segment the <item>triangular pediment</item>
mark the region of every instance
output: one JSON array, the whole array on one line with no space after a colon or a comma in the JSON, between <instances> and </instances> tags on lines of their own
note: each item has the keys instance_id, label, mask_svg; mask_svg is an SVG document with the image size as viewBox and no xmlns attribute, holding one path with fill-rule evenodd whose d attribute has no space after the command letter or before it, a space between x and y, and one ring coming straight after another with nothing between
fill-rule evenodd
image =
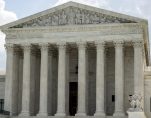
<instances>
[{"instance_id":1,"label":"triangular pediment","mask_svg":"<svg viewBox=\"0 0 151 118\"><path fill-rule=\"evenodd\" d=\"M13 28L18 28L37 27L56 26L69 25L75 25L94 24L100 24L119 23L135 23L143 21L143 19L141 19L125 15L109 11L93 7L77 3L73 2L69 2L62 5L57 6L48 10L44 11L28 17L18 20L12 23L7 24L1 27L2 29Z\"/></svg>"}]
</instances>

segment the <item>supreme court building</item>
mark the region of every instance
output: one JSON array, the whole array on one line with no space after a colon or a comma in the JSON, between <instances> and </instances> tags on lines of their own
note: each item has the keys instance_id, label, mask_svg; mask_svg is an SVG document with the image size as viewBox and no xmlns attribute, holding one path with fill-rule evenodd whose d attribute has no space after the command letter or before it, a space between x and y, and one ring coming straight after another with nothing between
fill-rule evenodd
<instances>
[{"instance_id":1,"label":"supreme court building","mask_svg":"<svg viewBox=\"0 0 151 118\"><path fill-rule=\"evenodd\" d=\"M6 35L7 66L6 71L4 110L9 112L10 116L25 117L41 117L41 118L49 116L54 117L64 117L68 116L87 117L95 117L104 118L110 116L114 116L115 118L128 117L126 112L130 106L128 99L128 97L136 93L142 94L143 100L143 107L147 116L151 117L150 108L151 86L151 82L148 81L145 89L144 68L149 65L149 59L150 53L148 33L148 24L146 20L109 11L81 4L73 2L69 2L50 9L13 22L0 27Z\"/></svg>"}]
</instances>

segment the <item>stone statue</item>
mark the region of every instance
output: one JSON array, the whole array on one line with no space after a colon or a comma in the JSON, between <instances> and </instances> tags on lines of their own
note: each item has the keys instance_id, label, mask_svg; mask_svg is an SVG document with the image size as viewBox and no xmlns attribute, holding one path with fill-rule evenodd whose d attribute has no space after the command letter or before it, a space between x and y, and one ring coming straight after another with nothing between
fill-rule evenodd
<instances>
[{"instance_id":1,"label":"stone statue","mask_svg":"<svg viewBox=\"0 0 151 118\"><path fill-rule=\"evenodd\" d=\"M95 24L99 24L100 20L99 16L97 15L99 14L95 14L94 17L93 23Z\"/></svg>"},{"instance_id":2,"label":"stone statue","mask_svg":"<svg viewBox=\"0 0 151 118\"><path fill-rule=\"evenodd\" d=\"M83 24L85 24L85 11L83 10L81 14L82 25Z\"/></svg>"},{"instance_id":3,"label":"stone statue","mask_svg":"<svg viewBox=\"0 0 151 118\"><path fill-rule=\"evenodd\" d=\"M90 24L93 24L94 18L94 14L92 14L94 13L90 14L89 20L90 18Z\"/></svg>"},{"instance_id":4,"label":"stone statue","mask_svg":"<svg viewBox=\"0 0 151 118\"><path fill-rule=\"evenodd\" d=\"M100 22L101 23L105 23L106 21L106 19L104 15L102 14L101 13Z\"/></svg>"},{"instance_id":5,"label":"stone statue","mask_svg":"<svg viewBox=\"0 0 151 118\"><path fill-rule=\"evenodd\" d=\"M41 16L39 19L38 17L37 23L39 26L43 26L43 21Z\"/></svg>"},{"instance_id":6,"label":"stone statue","mask_svg":"<svg viewBox=\"0 0 151 118\"><path fill-rule=\"evenodd\" d=\"M46 18L45 23L46 26L50 26L51 24L51 20L52 20L51 16L48 16L48 18Z\"/></svg>"},{"instance_id":7,"label":"stone statue","mask_svg":"<svg viewBox=\"0 0 151 118\"><path fill-rule=\"evenodd\" d=\"M89 14L88 11L85 15L85 24L89 24L90 22Z\"/></svg>"},{"instance_id":8,"label":"stone statue","mask_svg":"<svg viewBox=\"0 0 151 118\"><path fill-rule=\"evenodd\" d=\"M82 15L80 10L78 9L76 13L76 24L82 24Z\"/></svg>"},{"instance_id":9,"label":"stone statue","mask_svg":"<svg viewBox=\"0 0 151 118\"><path fill-rule=\"evenodd\" d=\"M143 111L142 104L142 96L139 94L134 94L134 95L129 97L129 101L131 106L132 107L127 110L130 112L142 112Z\"/></svg>"},{"instance_id":10,"label":"stone statue","mask_svg":"<svg viewBox=\"0 0 151 118\"><path fill-rule=\"evenodd\" d=\"M59 19L57 15L55 13L52 17L52 24L53 26L58 25Z\"/></svg>"},{"instance_id":11,"label":"stone statue","mask_svg":"<svg viewBox=\"0 0 151 118\"><path fill-rule=\"evenodd\" d=\"M62 11L61 15L60 16L59 23L60 25L64 25L67 24L67 14L66 16L65 11Z\"/></svg>"},{"instance_id":12,"label":"stone statue","mask_svg":"<svg viewBox=\"0 0 151 118\"><path fill-rule=\"evenodd\" d=\"M75 24L75 14L73 8L70 8L69 13L68 20L68 24Z\"/></svg>"}]
</instances>

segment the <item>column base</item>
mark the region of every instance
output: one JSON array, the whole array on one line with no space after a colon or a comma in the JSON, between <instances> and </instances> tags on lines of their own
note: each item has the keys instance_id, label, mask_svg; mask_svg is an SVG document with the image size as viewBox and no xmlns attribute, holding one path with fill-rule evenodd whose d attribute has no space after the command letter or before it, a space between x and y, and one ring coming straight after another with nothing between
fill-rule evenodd
<instances>
[{"instance_id":1,"label":"column base","mask_svg":"<svg viewBox=\"0 0 151 118\"><path fill-rule=\"evenodd\" d=\"M85 116L86 116L86 113L78 113L74 115L78 117Z\"/></svg>"},{"instance_id":2,"label":"column base","mask_svg":"<svg viewBox=\"0 0 151 118\"><path fill-rule=\"evenodd\" d=\"M19 114L11 112L10 111L10 116L17 116Z\"/></svg>"},{"instance_id":3,"label":"column base","mask_svg":"<svg viewBox=\"0 0 151 118\"><path fill-rule=\"evenodd\" d=\"M97 111L94 115L95 118L99 117L104 118L106 117L105 113L102 111Z\"/></svg>"},{"instance_id":4,"label":"column base","mask_svg":"<svg viewBox=\"0 0 151 118\"><path fill-rule=\"evenodd\" d=\"M47 117L48 115L48 113L46 112L39 112L37 115L37 117L42 117L40 116Z\"/></svg>"},{"instance_id":5,"label":"column base","mask_svg":"<svg viewBox=\"0 0 151 118\"><path fill-rule=\"evenodd\" d=\"M128 118L146 118L145 113L143 112L127 112L128 114Z\"/></svg>"},{"instance_id":6,"label":"column base","mask_svg":"<svg viewBox=\"0 0 151 118\"><path fill-rule=\"evenodd\" d=\"M24 111L20 113L19 116L30 116L30 114L31 113L27 112Z\"/></svg>"},{"instance_id":7,"label":"column base","mask_svg":"<svg viewBox=\"0 0 151 118\"><path fill-rule=\"evenodd\" d=\"M113 117L118 118L123 118L124 117L125 118L125 113L121 111L116 111L113 115Z\"/></svg>"},{"instance_id":8,"label":"column base","mask_svg":"<svg viewBox=\"0 0 151 118\"><path fill-rule=\"evenodd\" d=\"M67 115L64 113L59 113L59 112L54 115L58 117L63 117Z\"/></svg>"}]
</instances>

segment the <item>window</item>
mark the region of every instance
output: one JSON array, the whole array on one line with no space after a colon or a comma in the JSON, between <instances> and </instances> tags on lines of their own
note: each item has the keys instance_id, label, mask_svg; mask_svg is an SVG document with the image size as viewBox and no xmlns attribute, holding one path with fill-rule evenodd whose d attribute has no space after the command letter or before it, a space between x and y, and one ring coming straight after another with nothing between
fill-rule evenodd
<instances>
[{"instance_id":1,"label":"window","mask_svg":"<svg viewBox=\"0 0 151 118\"><path fill-rule=\"evenodd\" d=\"M115 95L112 95L112 102L115 102Z\"/></svg>"},{"instance_id":2,"label":"window","mask_svg":"<svg viewBox=\"0 0 151 118\"><path fill-rule=\"evenodd\" d=\"M0 113L3 113L4 111L4 99L0 99Z\"/></svg>"}]
</instances>

